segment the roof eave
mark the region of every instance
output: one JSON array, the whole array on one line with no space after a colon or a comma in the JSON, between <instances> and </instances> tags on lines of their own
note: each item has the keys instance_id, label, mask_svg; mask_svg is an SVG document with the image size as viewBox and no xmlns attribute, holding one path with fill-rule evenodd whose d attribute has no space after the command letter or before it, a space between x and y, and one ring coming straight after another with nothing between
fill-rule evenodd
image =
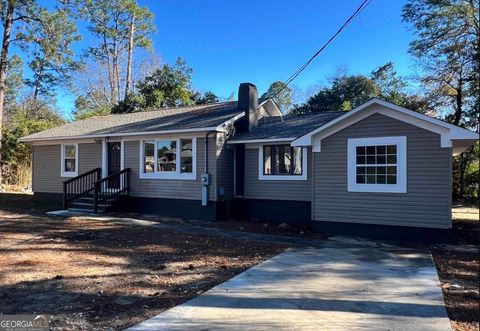
<instances>
[{"instance_id":1,"label":"roof eave","mask_svg":"<svg viewBox=\"0 0 480 331\"><path fill-rule=\"evenodd\" d=\"M478 140L478 134L468 130L440 120L435 118L424 115L377 98L373 98L367 102L327 123L319 128L311 131L297 138L292 142L292 146L313 146L312 136L323 135L322 139L336 132L333 128L337 124L341 125L340 123L352 117L366 109L370 106L374 104L382 106L391 111L395 111L403 116L403 121L408 116L418 123L413 125L418 125L419 122L424 122L426 125L426 129L441 135L441 147L452 147L452 140L460 140L462 139L469 140L473 139ZM348 126L352 124L347 124Z\"/></svg>"},{"instance_id":2,"label":"roof eave","mask_svg":"<svg viewBox=\"0 0 480 331\"><path fill-rule=\"evenodd\" d=\"M290 142L294 140L296 138L265 138L263 139L251 139L237 140L227 141L227 144L245 144L264 143L283 142Z\"/></svg>"},{"instance_id":3,"label":"roof eave","mask_svg":"<svg viewBox=\"0 0 480 331\"><path fill-rule=\"evenodd\" d=\"M138 136L153 135L164 134L181 133L204 132L208 132L217 131L218 127L204 127L202 128L198 128L175 130L164 130L145 132L112 133L100 134L81 135L75 136L71 136L49 137L29 138L29 136L23 137L19 139L19 142L29 142L46 141L69 140L93 139L98 138L116 137L123 136Z\"/></svg>"}]
</instances>

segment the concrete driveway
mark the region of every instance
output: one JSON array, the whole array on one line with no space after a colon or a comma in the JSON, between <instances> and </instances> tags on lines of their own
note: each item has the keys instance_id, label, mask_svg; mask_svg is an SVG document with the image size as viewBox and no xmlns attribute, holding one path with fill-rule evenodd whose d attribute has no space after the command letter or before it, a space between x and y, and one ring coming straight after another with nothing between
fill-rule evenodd
<instances>
[{"instance_id":1,"label":"concrete driveway","mask_svg":"<svg viewBox=\"0 0 480 331\"><path fill-rule=\"evenodd\" d=\"M430 255L427 251L410 250L364 241L335 238L320 248L300 248L290 249L183 304L173 308L128 330L358 330L451 330L445 307L441 290L438 286L438 277Z\"/></svg>"}]
</instances>

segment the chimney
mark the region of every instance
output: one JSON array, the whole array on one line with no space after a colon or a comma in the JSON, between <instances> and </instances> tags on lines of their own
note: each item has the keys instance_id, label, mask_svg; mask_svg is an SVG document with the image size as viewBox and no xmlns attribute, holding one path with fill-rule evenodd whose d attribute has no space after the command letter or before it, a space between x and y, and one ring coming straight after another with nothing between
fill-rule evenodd
<instances>
[{"instance_id":1,"label":"chimney","mask_svg":"<svg viewBox=\"0 0 480 331\"><path fill-rule=\"evenodd\" d=\"M246 116L241 122L240 127L240 131L249 131L258 125L258 111L255 111L258 105L258 93L257 88L254 84L248 83L241 83L239 87L238 96L238 109L244 111Z\"/></svg>"}]
</instances>

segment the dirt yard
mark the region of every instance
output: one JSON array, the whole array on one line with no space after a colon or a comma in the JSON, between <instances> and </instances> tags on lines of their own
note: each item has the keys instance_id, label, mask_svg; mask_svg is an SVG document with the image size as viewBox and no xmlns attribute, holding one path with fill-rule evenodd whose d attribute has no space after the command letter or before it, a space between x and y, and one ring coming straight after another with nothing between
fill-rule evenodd
<instances>
[{"instance_id":1,"label":"dirt yard","mask_svg":"<svg viewBox=\"0 0 480 331\"><path fill-rule=\"evenodd\" d=\"M283 250L283 246L161 231L153 228L116 225L82 218L52 219L44 216L44 211L53 209L51 205L41 204L24 195L0 195L0 312L6 314L50 313L54 318L53 326L59 330L121 329L140 322L201 293ZM453 213L453 228L450 243L430 245L417 244L417 247L431 249L438 272L448 313L455 331L478 331L480 318L480 295L479 212L477 204L455 203ZM306 229L293 227L279 228L275 225L259 223L252 226L245 222L237 222L221 228L233 230L324 238L321 234L313 234ZM165 220L173 223L198 224L187 220Z\"/></svg>"},{"instance_id":2,"label":"dirt yard","mask_svg":"<svg viewBox=\"0 0 480 331\"><path fill-rule=\"evenodd\" d=\"M458 202L453 205L453 226L451 242L447 244L432 246L431 250L439 276L446 306L448 314L451 320L452 328L456 331L478 331L480 328L480 296L479 292L480 280L480 250L479 239L480 241L479 213L478 204L463 203Z\"/></svg>"},{"instance_id":3,"label":"dirt yard","mask_svg":"<svg viewBox=\"0 0 480 331\"><path fill-rule=\"evenodd\" d=\"M4 314L49 314L53 316L53 327L58 330L81 330L122 329L140 322L197 295L282 251L284 247L275 245L161 231L147 227L123 226L83 218L53 219L28 213L19 213L20 206L10 204L11 211L4 211L6 205L4 200L0 209L0 312Z\"/></svg>"}]
</instances>

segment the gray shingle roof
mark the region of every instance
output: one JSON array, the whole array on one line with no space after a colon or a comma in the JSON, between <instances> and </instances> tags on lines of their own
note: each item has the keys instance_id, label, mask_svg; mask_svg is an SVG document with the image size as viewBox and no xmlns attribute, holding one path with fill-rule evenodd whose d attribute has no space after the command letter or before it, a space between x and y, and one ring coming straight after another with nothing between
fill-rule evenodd
<instances>
[{"instance_id":1,"label":"gray shingle roof","mask_svg":"<svg viewBox=\"0 0 480 331\"><path fill-rule=\"evenodd\" d=\"M22 138L23 141L56 139L67 138L73 138L83 136L95 137L96 136L117 135L163 131L196 129L216 127L226 121L243 112L237 109L237 102L232 101L207 105L166 109L125 114L115 114L103 116L97 116L67 124L27 136Z\"/></svg>"},{"instance_id":2,"label":"gray shingle roof","mask_svg":"<svg viewBox=\"0 0 480 331\"><path fill-rule=\"evenodd\" d=\"M329 112L313 114L290 115L284 116L282 121L280 117L274 118L268 118L259 122L259 126L255 129L249 132L238 133L229 140L232 141L255 140L264 139L296 138L305 134L327 123L346 113L342 111L337 112Z\"/></svg>"}]
</instances>

